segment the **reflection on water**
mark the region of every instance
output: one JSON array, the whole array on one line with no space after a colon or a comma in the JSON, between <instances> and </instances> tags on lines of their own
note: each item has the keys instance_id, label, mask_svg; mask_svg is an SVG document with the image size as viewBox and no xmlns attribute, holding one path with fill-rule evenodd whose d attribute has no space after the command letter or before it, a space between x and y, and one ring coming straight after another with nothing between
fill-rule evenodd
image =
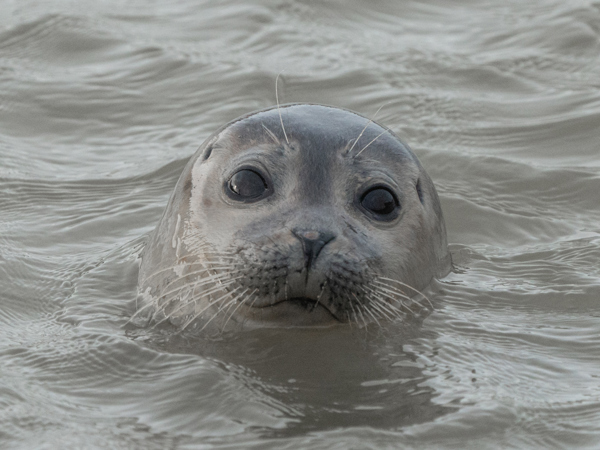
<instances>
[{"instance_id":1,"label":"reflection on water","mask_svg":"<svg viewBox=\"0 0 600 450\"><path fill-rule=\"evenodd\" d=\"M168 338L156 341L156 336L144 336L154 349L171 353L195 354L210 361L233 377L238 385L237 389L250 391L258 408L265 409L278 418L279 424L256 426L261 436L294 436L313 431L343 427L364 426L385 429L397 429L403 426L429 421L455 409L446 405L437 405L431 400L436 393L424 383L428 377L423 374L424 367L413 352L402 349L404 345L420 333L414 324L407 324L404 330L395 325L373 331L336 327L332 329L260 330L234 333L214 339L203 340L199 347L198 338L168 334ZM192 395L186 399L191 404L197 401ZM139 338L139 331L132 334Z\"/></svg>"},{"instance_id":2,"label":"reflection on water","mask_svg":"<svg viewBox=\"0 0 600 450\"><path fill-rule=\"evenodd\" d=\"M600 443L600 205L597 194L600 189L600 2L590 0L522 2L359 1L193 2L58 2L6 2L0 19L0 438L2 448L169 448L226 447L256 448L539 447L598 447ZM134 310L139 251L159 218L186 160L214 129L240 114L275 104L274 79L280 71L281 100L334 104L371 116L385 103L377 118L409 142L438 187L457 270L428 289L436 310L420 323L392 324L381 329L259 330L205 338L159 329L138 329L126 324Z\"/></svg>"}]
</instances>

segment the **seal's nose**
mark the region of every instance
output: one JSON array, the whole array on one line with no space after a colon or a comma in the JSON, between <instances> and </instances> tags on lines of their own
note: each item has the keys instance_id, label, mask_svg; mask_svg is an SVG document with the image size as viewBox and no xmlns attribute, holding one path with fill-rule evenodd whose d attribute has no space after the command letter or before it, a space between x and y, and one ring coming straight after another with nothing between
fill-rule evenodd
<instances>
[{"instance_id":1,"label":"seal's nose","mask_svg":"<svg viewBox=\"0 0 600 450\"><path fill-rule=\"evenodd\" d=\"M303 230L295 229L291 231L298 237L302 244L305 258L305 265L308 269L312 265L325 245L334 240L335 236L334 234L327 232L323 232L312 230Z\"/></svg>"}]
</instances>

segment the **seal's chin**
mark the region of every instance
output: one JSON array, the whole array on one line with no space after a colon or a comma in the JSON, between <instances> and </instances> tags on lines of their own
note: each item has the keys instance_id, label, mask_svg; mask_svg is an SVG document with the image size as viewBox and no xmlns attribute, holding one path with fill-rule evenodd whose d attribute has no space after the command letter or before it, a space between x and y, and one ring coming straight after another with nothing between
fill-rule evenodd
<instances>
[{"instance_id":1,"label":"seal's chin","mask_svg":"<svg viewBox=\"0 0 600 450\"><path fill-rule=\"evenodd\" d=\"M245 314L249 320L255 320L260 323L262 328L266 324L271 324L275 326L297 327L312 326L327 326L337 324L341 322L328 308L314 299L303 297L298 297L280 301L276 303L262 306L245 307Z\"/></svg>"}]
</instances>

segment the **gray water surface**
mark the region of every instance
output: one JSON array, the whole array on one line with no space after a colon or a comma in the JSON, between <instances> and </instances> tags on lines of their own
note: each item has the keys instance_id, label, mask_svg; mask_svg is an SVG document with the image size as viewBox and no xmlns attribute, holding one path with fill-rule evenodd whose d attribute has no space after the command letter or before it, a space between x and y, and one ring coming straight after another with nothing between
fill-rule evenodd
<instances>
[{"instance_id":1,"label":"gray water surface","mask_svg":"<svg viewBox=\"0 0 600 450\"><path fill-rule=\"evenodd\" d=\"M0 447L26 449L365 448L600 448L600 2L586 0L488 1L221 1L4 1L0 6ZM255 330L201 339L163 329L136 329L126 324L134 312L139 253L160 216L185 163L211 131L241 114L275 104L275 78L280 72L280 100L333 104L371 116L384 104L376 119L394 130L413 148L439 189L456 270L428 288L435 310L424 320L369 329Z\"/></svg>"}]
</instances>

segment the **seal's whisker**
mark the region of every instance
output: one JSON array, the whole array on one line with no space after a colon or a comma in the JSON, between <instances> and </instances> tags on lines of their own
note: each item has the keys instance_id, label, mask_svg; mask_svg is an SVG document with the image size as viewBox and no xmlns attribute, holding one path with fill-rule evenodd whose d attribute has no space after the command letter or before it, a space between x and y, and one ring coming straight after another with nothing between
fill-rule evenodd
<instances>
[{"instance_id":1,"label":"seal's whisker","mask_svg":"<svg viewBox=\"0 0 600 450\"><path fill-rule=\"evenodd\" d=\"M373 123L375 119L380 111L387 103L384 103L384 104L380 106L373 117L373 118L369 119L369 120L356 139L353 144L350 148L346 154L351 155L353 149L371 123Z\"/></svg>"},{"instance_id":2,"label":"seal's whisker","mask_svg":"<svg viewBox=\"0 0 600 450\"><path fill-rule=\"evenodd\" d=\"M235 280L233 280L225 284L220 285L211 290L202 293L202 297L206 298L210 295L216 292L221 291L232 284L234 284ZM189 304L183 301L182 298L181 304L178 308L171 312L163 321L169 319L173 315L188 306ZM157 313L165 311L171 301L177 298L177 296L173 296L169 299L164 301L162 306L157 309ZM191 291L193 295L193 293L197 287L193 287Z\"/></svg>"},{"instance_id":3,"label":"seal's whisker","mask_svg":"<svg viewBox=\"0 0 600 450\"><path fill-rule=\"evenodd\" d=\"M380 328L381 326L381 324L377 318L370 309L370 308L365 305L363 305L364 312L371 316L378 325Z\"/></svg>"},{"instance_id":4,"label":"seal's whisker","mask_svg":"<svg viewBox=\"0 0 600 450\"><path fill-rule=\"evenodd\" d=\"M189 266L203 264L203 262L201 261L197 261L193 262L184 264L177 264L170 266L166 267L147 276L141 281L146 282L152 278L165 272L171 270L173 270L180 267L187 267Z\"/></svg>"},{"instance_id":5,"label":"seal's whisker","mask_svg":"<svg viewBox=\"0 0 600 450\"><path fill-rule=\"evenodd\" d=\"M254 292L253 290L254 299L250 304L248 307L249 308L253 308L254 306L254 305L259 298L259 297L260 296L256 295L256 288Z\"/></svg>"},{"instance_id":6,"label":"seal's whisker","mask_svg":"<svg viewBox=\"0 0 600 450\"><path fill-rule=\"evenodd\" d=\"M231 313L228 318L225 322L222 328L222 332L224 331L226 326L229 321L233 316L238 309L244 304L246 299L240 299L242 300L237 303L240 303L236 307ZM258 290L259 289L255 289L247 298L249 298L255 294ZM239 300L239 297L236 299Z\"/></svg>"},{"instance_id":7,"label":"seal's whisker","mask_svg":"<svg viewBox=\"0 0 600 450\"><path fill-rule=\"evenodd\" d=\"M311 309L311 313L317 307L323 294L327 284L327 279L321 288L321 290L318 296L315 303Z\"/></svg>"},{"instance_id":8,"label":"seal's whisker","mask_svg":"<svg viewBox=\"0 0 600 450\"><path fill-rule=\"evenodd\" d=\"M204 330L213 319L216 318L223 309L234 302L242 296L248 291L247 287L245 290L236 296L231 300L227 302L220 306L216 313L206 322L200 330L200 332ZM233 293L234 291L230 292Z\"/></svg>"},{"instance_id":9,"label":"seal's whisker","mask_svg":"<svg viewBox=\"0 0 600 450\"><path fill-rule=\"evenodd\" d=\"M261 123L262 126L269 136L274 142L276 144L280 146L282 145L281 143L275 134L263 123Z\"/></svg>"},{"instance_id":10,"label":"seal's whisker","mask_svg":"<svg viewBox=\"0 0 600 450\"><path fill-rule=\"evenodd\" d=\"M191 316L191 318L182 325L181 330L185 330L189 325L197 319L206 311L214 305L224 300L228 297L234 294L237 290L242 287L237 287L231 291L227 292L222 296L208 303L208 305L201 310L195 314ZM213 318L220 312L221 308L215 313L215 314L208 322L204 324L200 331L204 330L204 329Z\"/></svg>"},{"instance_id":11,"label":"seal's whisker","mask_svg":"<svg viewBox=\"0 0 600 450\"><path fill-rule=\"evenodd\" d=\"M376 297L381 295L395 302L397 302L409 312L414 315L414 312L403 302L398 299L398 297L380 291L379 288L374 288L378 290L373 290L375 289L368 287L364 287L368 290ZM383 298L382 301L391 307L397 309L392 303L383 301ZM410 298L406 297L407 298L410 300Z\"/></svg>"},{"instance_id":12,"label":"seal's whisker","mask_svg":"<svg viewBox=\"0 0 600 450\"><path fill-rule=\"evenodd\" d=\"M239 306L239 304L238 299L239 301L240 297L239 295L222 305L222 308L219 309L213 318L217 315L222 311L224 310L224 316L227 317L228 312L237 302ZM223 333L223 328L221 328L220 332Z\"/></svg>"},{"instance_id":13,"label":"seal's whisker","mask_svg":"<svg viewBox=\"0 0 600 450\"><path fill-rule=\"evenodd\" d=\"M215 283L213 279L204 279L191 284L186 284L179 287L171 290L161 295L156 298L156 305L162 304L161 308L165 308L168 303L177 298L181 296L181 292L185 291L187 289L191 289L196 290ZM229 280L226 284L218 283L208 291L202 293L202 296L206 296L216 291L222 290L225 287L231 284L234 280Z\"/></svg>"},{"instance_id":14,"label":"seal's whisker","mask_svg":"<svg viewBox=\"0 0 600 450\"><path fill-rule=\"evenodd\" d=\"M232 295L242 287L239 286L234 289L230 291L227 292L213 301L209 302L209 304L193 317L192 320L194 320L197 318L212 306L218 304L216 303L222 302L226 299ZM217 314L221 311L222 311L225 305L221 305L217 311L216 314ZM235 298L239 298L240 293L233 297Z\"/></svg>"},{"instance_id":15,"label":"seal's whisker","mask_svg":"<svg viewBox=\"0 0 600 450\"><path fill-rule=\"evenodd\" d=\"M361 303L357 303L357 309L361 316L365 329L367 326L368 325L363 313L362 312L363 306Z\"/></svg>"},{"instance_id":16,"label":"seal's whisker","mask_svg":"<svg viewBox=\"0 0 600 450\"><path fill-rule=\"evenodd\" d=\"M163 305L159 308L164 308L168 303L177 298L181 298L181 293L190 290L193 294L196 290L208 285L214 284L214 280L205 280L203 279L196 282L192 283L185 284L177 288L166 292L162 295L156 297L156 306ZM222 283L220 283L214 288L210 288L213 289L202 294L207 295L216 290L220 290L224 287ZM232 283L227 283L228 285Z\"/></svg>"},{"instance_id":17,"label":"seal's whisker","mask_svg":"<svg viewBox=\"0 0 600 450\"><path fill-rule=\"evenodd\" d=\"M390 312L390 314L393 314L395 318L401 318L403 317L407 314L401 310L391 303L386 301L378 295L374 295L377 300L377 305L378 303L379 307L383 308Z\"/></svg>"},{"instance_id":18,"label":"seal's whisker","mask_svg":"<svg viewBox=\"0 0 600 450\"><path fill-rule=\"evenodd\" d=\"M434 309L433 305L428 297L422 292L409 285L398 280L388 278L384 277L378 277L378 280L385 280L399 284L411 290L425 298L429 304L432 309Z\"/></svg>"},{"instance_id":19,"label":"seal's whisker","mask_svg":"<svg viewBox=\"0 0 600 450\"><path fill-rule=\"evenodd\" d=\"M220 277L227 274L230 269L231 271L231 266L216 266L208 268L205 267L200 270L194 271L181 275L174 279L168 282L163 288L163 290L168 288L174 284L189 277L192 277L198 275L206 274L211 277ZM211 271L218 272L220 271L220 273L210 273Z\"/></svg>"},{"instance_id":20,"label":"seal's whisker","mask_svg":"<svg viewBox=\"0 0 600 450\"><path fill-rule=\"evenodd\" d=\"M392 292L397 295L408 300L419 303L419 302L415 295L411 296L403 290L398 287L393 285L388 282L385 282L378 279L374 279L376 280L372 280L372 284L378 286L379 288L387 290L388 292Z\"/></svg>"},{"instance_id":21,"label":"seal's whisker","mask_svg":"<svg viewBox=\"0 0 600 450\"><path fill-rule=\"evenodd\" d=\"M384 308L383 307L378 299L377 298L375 302L371 297L369 305L370 306L378 312L383 317L393 320L397 318L397 315L391 315L389 311Z\"/></svg>"},{"instance_id":22,"label":"seal's whisker","mask_svg":"<svg viewBox=\"0 0 600 450\"><path fill-rule=\"evenodd\" d=\"M164 296L161 298L163 305L161 309L166 307L169 302L178 297L178 293L185 288L192 289L192 292L201 287L212 283L212 280L204 281L206 280L202 280L192 285L186 285L181 287L179 291L173 290L174 294L169 297ZM207 297L214 293L222 290L234 283L237 280L233 279L226 283L222 283L207 291L202 292L201 295L203 297ZM182 307L188 306L185 302Z\"/></svg>"},{"instance_id":23,"label":"seal's whisker","mask_svg":"<svg viewBox=\"0 0 600 450\"><path fill-rule=\"evenodd\" d=\"M236 252L231 250L216 250L213 246L209 245L205 245L201 245L194 249L197 250L204 250L208 249L208 251L203 251L203 255L208 258L208 257L213 256L231 256L236 255Z\"/></svg>"},{"instance_id":24,"label":"seal's whisker","mask_svg":"<svg viewBox=\"0 0 600 450\"><path fill-rule=\"evenodd\" d=\"M249 306L249 308L252 308L257 300L258 300L259 297L257 296L255 296L254 300L252 302ZM256 288L251 295L255 295L255 294L257 290Z\"/></svg>"},{"instance_id":25,"label":"seal's whisker","mask_svg":"<svg viewBox=\"0 0 600 450\"><path fill-rule=\"evenodd\" d=\"M170 314L164 314L164 312L169 305L170 301L162 306L162 307L157 309L153 314L153 318L156 322L154 324L151 329L155 329L164 322L170 318ZM187 299L191 294L192 290L188 290L181 299L182 305L187 305ZM166 316L162 318L163 319L158 320L158 315L162 313ZM180 309L182 306L181 306L176 309Z\"/></svg>"},{"instance_id":26,"label":"seal's whisker","mask_svg":"<svg viewBox=\"0 0 600 450\"><path fill-rule=\"evenodd\" d=\"M138 301L136 297L136 310L132 316L127 320L123 326L124 327L125 327L134 321L138 318L143 315L142 313L148 309L149 309L156 306L154 304L150 302L143 306L139 308L138 309L137 303ZM153 319L153 315L150 315L147 320L149 322Z\"/></svg>"},{"instance_id":27,"label":"seal's whisker","mask_svg":"<svg viewBox=\"0 0 600 450\"><path fill-rule=\"evenodd\" d=\"M396 295L397 296L401 298L403 298L409 301L415 301L413 298L407 295L402 291L394 287L387 284L382 283L374 281L373 279L372 283L378 290L382 290Z\"/></svg>"},{"instance_id":28,"label":"seal's whisker","mask_svg":"<svg viewBox=\"0 0 600 450\"><path fill-rule=\"evenodd\" d=\"M149 275L141 281L146 282L152 278L163 273L167 271L172 270L183 268L196 265L201 265L206 267L206 263L213 262L209 260L198 260L191 262L187 262L184 264L177 264L166 267ZM237 258L231 257L232 260L236 262ZM185 257L183 258L179 258L179 261L183 260Z\"/></svg>"},{"instance_id":29,"label":"seal's whisker","mask_svg":"<svg viewBox=\"0 0 600 450\"><path fill-rule=\"evenodd\" d=\"M252 308L259 297L256 295L255 295L257 290L256 288L248 298L250 298L253 294L254 296L254 300L248 306L248 308ZM245 323L246 323L249 318L248 316L245 316L242 322L242 328Z\"/></svg>"},{"instance_id":30,"label":"seal's whisker","mask_svg":"<svg viewBox=\"0 0 600 450\"><path fill-rule=\"evenodd\" d=\"M410 308L407 304L403 302L398 300L398 298L388 293L384 292L378 291L378 295L388 298L391 302L387 301L386 303L384 299L381 300L383 301L387 304L393 307L392 302L398 302L399 306L405 310L406 310L405 315L409 315L414 316L415 312L415 311ZM421 304L421 308L423 308Z\"/></svg>"},{"instance_id":31,"label":"seal's whisker","mask_svg":"<svg viewBox=\"0 0 600 450\"><path fill-rule=\"evenodd\" d=\"M273 294L277 288L278 280L279 279L275 278L273 284L273 290L271 291L271 295L270 295L273 302L275 300Z\"/></svg>"},{"instance_id":32,"label":"seal's whisker","mask_svg":"<svg viewBox=\"0 0 600 450\"><path fill-rule=\"evenodd\" d=\"M368 305L365 304L364 301L362 303L360 300L356 294L357 293L351 292L352 296L356 299L356 303L364 309L365 311L366 312L373 317L373 315L371 311L369 311L370 304ZM350 302L352 302L352 299L350 299Z\"/></svg>"},{"instance_id":33,"label":"seal's whisker","mask_svg":"<svg viewBox=\"0 0 600 450\"><path fill-rule=\"evenodd\" d=\"M396 280L392 278L380 277L376 278L379 280L385 280L390 281L394 283L400 284L402 286L406 287L412 291L416 292L417 294L421 295L427 299L427 301L429 301L429 297L428 299L427 296L417 289L399 280Z\"/></svg>"},{"instance_id":34,"label":"seal's whisker","mask_svg":"<svg viewBox=\"0 0 600 450\"><path fill-rule=\"evenodd\" d=\"M384 287L380 285L373 285L372 288L376 290L376 295L381 295L401 304L401 305L406 307L407 303L410 304L415 303L423 309L423 305L411 298L407 296L387 288L389 287Z\"/></svg>"},{"instance_id":35,"label":"seal's whisker","mask_svg":"<svg viewBox=\"0 0 600 450\"><path fill-rule=\"evenodd\" d=\"M360 329L360 326L358 322L358 317L353 305L352 299L350 299L349 303L350 307L352 310L354 317L355 322L358 328L359 327Z\"/></svg>"},{"instance_id":36,"label":"seal's whisker","mask_svg":"<svg viewBox=\"0 0 600 450\"><path fill-rule=\"evenodd\" d=\"M226 305L227 309L224 312L223 322L224 322L220 329L220 333L222 334L225 330L225 326L231 316L229 313L229 309L233 308L231 314L234 314L237 309L243 304L243 301L240 301L240 296L236 296L236 297L227 302L224 306L225 307Z\"/></svg>"},{"instance_id":37,"label":"seal's whisker","mask_svg":"<svg viewBox=\"0 0 600 450\"><path fill-rule=\"evenodd\" d=\"M197 275L202 274L208 272L208 269L206 269L201 271L193 272L187 274L179 277L171 281L164 286L162 290L158 295L158 298L161 298L173 292L177 291L178 287L173 290L165 292L166 289L168 289L178 282L184 280L188 277ZM228 276L228 272L218 274L214 274L208 273L208 276L201 279L201 282L205 282L208 283L217 281L221 281L223 279L230 279ZM187 284L183 285L187 287Z\"/></svg>"},{"instance_id":38,"label":"seal's whisker","mask_svg":"<svg viewBox=\"0 0 600 450\"><path fill-rule=\"evenodd\" d=\"M369 286L364 287L369 290L372 294L377 295L382 295L397 302L402 305L405 306L407 302L413 303L414 301L413 299L398 291L392 289L388 286L382 285L374 285L372 284Z\"/></svg>"},{"instance_id":39,"label":"seal's whisker","mask_svg":"<svg viewBox=\"0 0 600 450\"><path fill-rule=\"evenodd\" d=\"M360 150L354 157L355 158L359 156L363 151L373 143L381 136L389 131L390 130L385 130L382 132L373 139Z\"/></svg>"},{"instance_id":40,"label":"seal's whisker","mask_svg":"<svg viewBox=\"0 0 600 450\"><path fill-rule=\"evenodd\" d=\"M239 257L232 254L226 255L213 255L205 254L204 252L203 256L205 257L205 261L203 262L210 263L214 263L215 261L221 263L228 261L239 261Z\"/></svg>"},{"instance_id":41,"label":"seal's whisker","mask_svg":"<svg viewBox=\"0 0 600 450\"><path fill-rule=\"evenodd\" d=\"M174 295L167 299L165 299L161 302L157 302L156 309L153 315L153 320L158 320L158 316L162 315L163 313L164 317L158 321L157 326L167 320L174 314L179 311L188 306L187 300L190 292L194 291L188 287L187 293L182 296ZM172 305L177 303L178 299L180 302L179 306L175 309L169 313L166 313L167 309ZM159 307L158 303L161 303Z\"/></svg>"},{"instance_id":42,"label":"seal's whisker","mask_svg":"<svg viewBox=\"0 0 600 450\"><path fill-rule=\"evenodd\" d=\"M286 140L286 142L289 146L289 140L286 133L282 118L279 100L278 89L278 81L280 76L283 71L277 75L276 80L276 87L275 85L276 91L276 101L281 125L284 136Z\"/></svg>"}]
</instances>

